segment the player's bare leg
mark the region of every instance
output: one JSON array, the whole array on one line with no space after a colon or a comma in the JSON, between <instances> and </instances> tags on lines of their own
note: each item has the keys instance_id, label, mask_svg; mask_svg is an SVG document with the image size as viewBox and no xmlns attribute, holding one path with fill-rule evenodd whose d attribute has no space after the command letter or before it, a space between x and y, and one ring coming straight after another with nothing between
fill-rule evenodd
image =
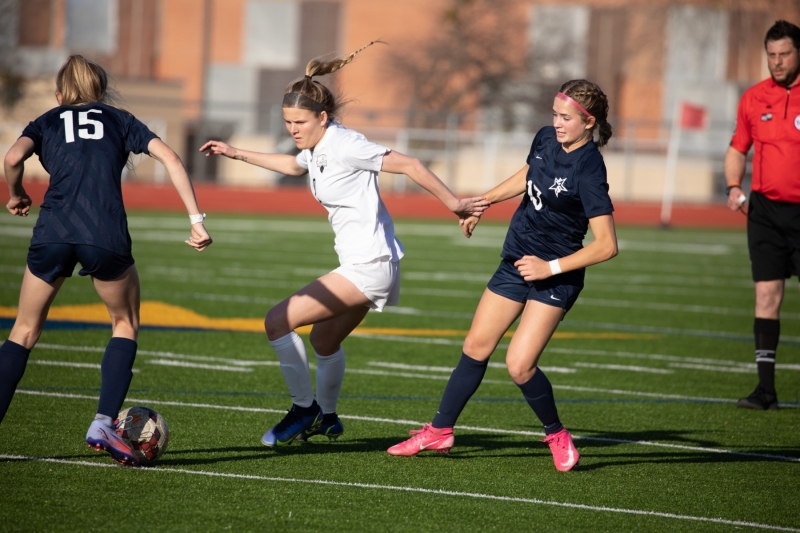
<instances>
[{"instance_id":1,"label":"player's bare leg","mask_svg":"<svg viewBox=\"0 0 800 533\"><path fill-rule=\"evenodd\" d=\"M56 279L53 283L49 283L35 276L26 265L21 289L17 317L8 339L30 350L34 347L40 336L46 320L50 307L65 279L61 277Z\"/></svg>"},{"instance_id":2,"label":"player's bare leg","mask_svg":"<svg viewBox=\"0 0 800 533\"><path fill-rule=\"evenodd\" d=\"M437 412L430 424L425 424L421 429L409 431L412 437L391 447L387 451L390 455L401 456L412 456L424 451L435 451L447 454L454 444L453 429L457 419L469 399L479 387L488 365L488 360L502 337L524 309L524 304L506 298L486 289L476 310L470 330L464 342L462 355L447 384Z\"/></svg>"},{"instance_id":3,"label":"player's bare leg","mask_svg":"<svg viewBox=\"0 0 800 533\"><path fill-rule=\"evenodd\" d=\"M65 278L58 278L53 283L49 283L35 276L26 266L21 289L17 317L8 338L0 348L0 422L2 421L13 398L16 388L24 373L30 352L40 337L50 307Z\"/></svg>"},{"instance_id":4,"label":"player's bare leg","mask_svg":"<svg viewBox=\"0 0 800 533\"><path fill-rule=\"evenodd\" d=\"M112 323L112 336L106 348L101 364L102 381L97 413L87 433L86 440L88 446L96 451L107 451L115 461L129 465L138 465L138 460L127 443L115 433L115 422L128 391L132 377L132 368L136 357L140 304L140 285L137 269L133 264L120 276L111 280L100 280L93 277L93 283L98 294L107 307Z\"/></svg>"},{"instance_id":5,"label":"player's bare leg","mask_svg":"<svg viewBox=\"0 0 800 533\"><path fill-rule=\"evenodd\" d=\"M287 445L304 432L312 433L322 424L323 418L322 410L315 400L308 364L308 357L302 339L294 332L295 328L310 324L315 324L314 341L323 352L337 349L343 339L356 327L368 310L369 300L354 284L338 273L328 273L270 309L265 319L265 329L271 344L276 351L284 378L292 398L293 407L282 421L264 434L261 442L267 446L274 447Z\"/></svg>"},{"instance_id":6,"label":"player's bare leg","mask_svg":"<svg viewBox=\"0 0 800 533\"><path fill-rule=\"evenodd\" d=\"M529 299L520 320L520 324L513 337L508 350L506 360L509 373L532 409L543 425L546 435L545 441L550 447L555 467L560 471L568 471L578 465L580 456L572 441L570 433L564 428L559 419L551 384L542 370L538 368L538 361L546 346L564 315L563 309Z\"/></svg>"}]
</instances>

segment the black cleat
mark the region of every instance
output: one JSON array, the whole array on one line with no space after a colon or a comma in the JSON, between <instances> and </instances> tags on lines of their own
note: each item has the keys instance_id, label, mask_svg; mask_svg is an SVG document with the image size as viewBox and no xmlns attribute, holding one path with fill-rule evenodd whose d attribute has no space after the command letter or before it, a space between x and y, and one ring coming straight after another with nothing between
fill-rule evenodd
<instances>
[{"instance_id":1,"label":"black cleat","mask_svg":"<svg viewBox=\"0 0 800 533\"><path fill-rule=\"evenodd\" d=\"M737 407L758 410L774 410L778 409L778 401L776 393L774 389L770 391L762 388L760 384L748 397L740 399L737 403Z\"/></svg>"}]
</instances>

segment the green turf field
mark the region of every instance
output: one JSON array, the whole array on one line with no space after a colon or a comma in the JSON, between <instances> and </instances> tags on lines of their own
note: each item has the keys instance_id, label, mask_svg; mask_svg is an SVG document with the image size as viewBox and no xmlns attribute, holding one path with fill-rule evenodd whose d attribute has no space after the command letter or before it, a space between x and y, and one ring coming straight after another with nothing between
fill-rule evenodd
<instances>
[{"instance_id":1,"label":"green turf field","mask_svg":"<svg viewBox=\"0 0 800 533\"><path fill-rule=\"evenodd\" d=\"M800 294L793 279L784 302L776 384L782 409L770 412L744 411L733 405L756 385L752 335L753 296L744 231L690 231L620 228L620 256L588 270L586 289L540 360L555 388L560 414L582 454L580 466L570 473L556 472L539 424L504 369L504 344L499 347L482 385L461 416L452 453L391 458L384 450L433 417L449 373L460 357L460 345L483 288L497 265L505 226L479 225L472 240L462 238L455 224L398 221L397 232L404 245L401 307L367 315L362 335L346 340L347 372L338 409L347 430L336 443L324 439L275 451L260 445L261 434L278 421L290 404L276 360L262 332L144 328L127 405L144 404L162 412L172 430L169 450L154 468L126 468L86 449L83 438L95 411L100 382L99 363L111 328L46 329L0 430L0 531L719 531L768 529L800 532ZM130 223L144 301L165 303L214 319L262 319L268 307L337 265L331 230L324 219L282 219L213 215L206 223L216 243L200 255L181 243L189 235L185 216L132 213ZM26 219L4 216L0 218L0 308L15 307L34 215ZM75 276L66 282L53 307L99 303L89 280Z\"/></svg>"}]
</instances>

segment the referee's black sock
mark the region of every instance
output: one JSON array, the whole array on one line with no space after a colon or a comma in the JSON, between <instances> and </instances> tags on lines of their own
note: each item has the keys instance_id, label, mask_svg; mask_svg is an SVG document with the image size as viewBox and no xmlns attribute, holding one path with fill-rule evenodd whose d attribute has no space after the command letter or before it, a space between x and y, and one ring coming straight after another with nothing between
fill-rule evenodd
<instances>
[{"instance_id":1,"label":"referee's black sock","mask_svg":"<svg viewBox=\"0 0 800 533\"><path fill-rule=\"evenodd\" d=\"M128 391L132 377L132 371L137 349L137 342L130 339L118 337L112 337L107 346L101 364L101 374L102 378L100 396L97 413L108 416L112 420L116 419Z\"/></svg>"},{"instance_id":2,"label":"referee's black sock","mask_svg":"<svg viewBox=\"0 0 800 533\"><path fill-rule=\"evenodd\" d=\"M761 388L769 392L774 392L775 360L777 346L779 341L780 331L780 320L772 319L755 318L754 323L755 351L756 362L758 370L759 382Z\"/></svg>"},{"instance_id":3,"label":"referee's black sock","mask_svg":"<svg viewBox=\"0 0 800 533\"><path fill-rule=\"evenodd\" d=\"M537 368L534 374L529 381L518 386L529 405L544 426L546 435L555 434L563 428L558 415L551 383L544 373L541 368Z\"/></svg>"},{"instance_id":4,"label":"referee's black sock","mask_svg":"<svg viewBox=\"0 0 800 533\"><path fill-rule=\"evenodd\" d=\"M24 373L30 351L23 346L7 339L0 348L0 420L1 422L12 400L17 386Z\"/></svg>"},{"instance_id":5,"label":"referee's black sock","mask_svg":"<svg viewBox=\"0 0 800 533\"><path fill-rule=\"evenodd\" d=\"M451 428L455 426L456 421L468 401L478 388L485 374L489 361L478 361L463 353L461 359L451 375L446 387L437 412L431 424L435 428Z\"/></svg>"}]
</instances>

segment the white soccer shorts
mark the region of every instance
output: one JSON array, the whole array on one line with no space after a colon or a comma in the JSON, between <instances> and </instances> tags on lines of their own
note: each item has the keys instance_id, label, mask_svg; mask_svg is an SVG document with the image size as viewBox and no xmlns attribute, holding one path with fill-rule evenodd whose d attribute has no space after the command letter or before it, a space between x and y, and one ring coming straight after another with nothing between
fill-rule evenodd
<instances>
[{"instance_id":1,"label":"white soccer shorts","mask_svg":"<svg viewBox=\"0 0 800 533\"><path fill-rule=\"evenodd\" d=\"M385 306L395 306L399 303L400 287L400 278L399 261L391 261L385 258L380 258L367 263L343 265L332 271L343 276L355 285L372 303L366 305L380 313Z\"/></svg>"}]
</instances>

